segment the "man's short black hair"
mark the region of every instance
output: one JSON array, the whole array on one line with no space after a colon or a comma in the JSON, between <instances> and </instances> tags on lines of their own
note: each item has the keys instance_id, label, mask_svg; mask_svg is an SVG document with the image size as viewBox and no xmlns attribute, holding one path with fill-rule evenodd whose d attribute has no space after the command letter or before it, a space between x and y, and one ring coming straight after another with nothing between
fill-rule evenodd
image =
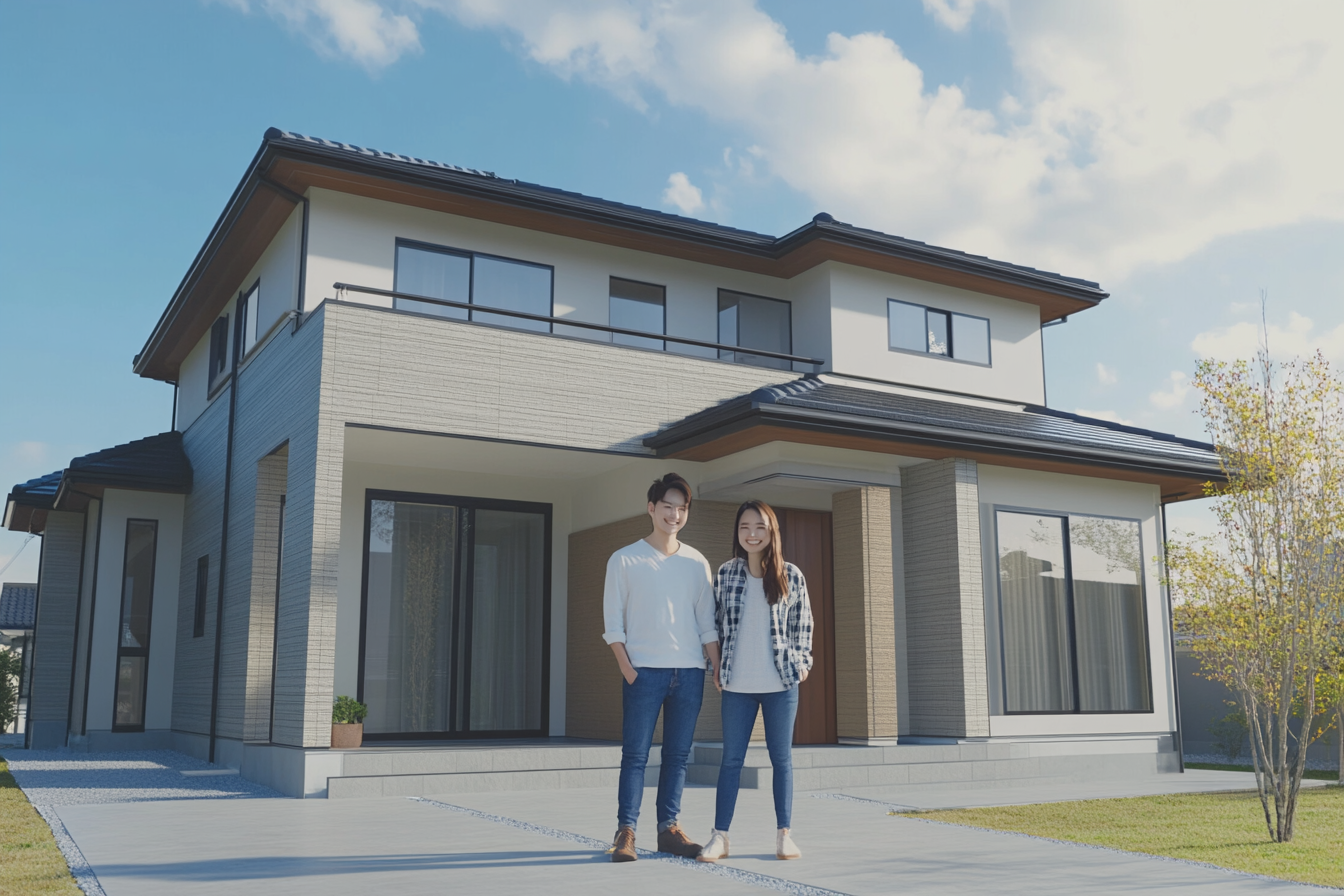
<instances>
[{"instance_id":1,"label":"man's short black hair","mask_svg":"<svg viewBox=\"0 0 1344 896\"><path fill-rule=\"evenodd\" d=\"M687 509L691 506L692 498L691 489L688 482L681 476L674 472L669 472L659 479L655 480L648 490L648 503L656 504L663 500L668 491L675 490L680 492L685 498Z\"/></svg>"}]
</instances>

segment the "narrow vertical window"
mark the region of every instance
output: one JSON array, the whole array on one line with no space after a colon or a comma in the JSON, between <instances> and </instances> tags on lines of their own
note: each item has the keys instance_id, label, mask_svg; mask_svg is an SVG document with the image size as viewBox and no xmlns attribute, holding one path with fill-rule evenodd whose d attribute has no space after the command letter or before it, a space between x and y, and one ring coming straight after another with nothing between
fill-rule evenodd
<instances>
[{"instance_id":1,"label":"narrow vertical window","mask_svg":"<svg viewBox=\"0 0 1344 896\"><path fill-rule=\"evenodd\" d=\"M118 630L116 687L113 730L144 730L157 536L157 521L128 519L123 567L121 611Z\"/></svg>"},{"instance_id":2,"label":"narrow vertical window","mask_svg":"<svg viewBox=\"0 0 1344 896\"><path fill-rule=\"evenodd\" d=\"M206 607L207 603L209 578L209 554L198 559L196 576L193 627L193 637L203 637L205 632Z\"/></svg>"},{"instance_id":3,"label":"narrow vertical window","mask_svg":"<svg viewBox=\"0 0 1344 896\"><path fill-rule=\"evenodd\" d=\"M238 312L242 317L243 332L240 356L245 356L256 344L258 337L258 308L260 297L258 280L240 300Z\"/></svg>"},{"instance_id":4,"label":"narrow vertical window","mask_svg":"<svg viewBox=\"0 0 1344 896\"><path fill-rule=\"evenodd\" d=\"M229 316L225 315L217 319L212 326L210 337L209 366L208 382L211 389L217 383L226 371L228 366Z\"/></svg>"},{"instance_id":5,"label":"narrow vertical window","mask_svg":"<svg viewBox=\"0 0 1344 896\"><path fill-rule=\"evenodd\" d=\"M739 293L728 290L719 290L719 343L785 354L792 354L791 305L787 301ZM720 357L738 362L787 370L792 366L787 360L763 356L748 352L730 352L721 350Z\"/></svg>"},{"instance_id":6,"label":"narrow vertical window","mask_svg":"<svg viewBox=\"0 0 1344 896\"><path fill-rule=\"evenodd\" d=\"M611 277L609 289L609 318L611 327L660 334L665 334L665 287L615 277ZM665 346L664 340L645 337L620 334L613 334L612 341L619 344L663 350Z\"/></svg>"}]
</instances>

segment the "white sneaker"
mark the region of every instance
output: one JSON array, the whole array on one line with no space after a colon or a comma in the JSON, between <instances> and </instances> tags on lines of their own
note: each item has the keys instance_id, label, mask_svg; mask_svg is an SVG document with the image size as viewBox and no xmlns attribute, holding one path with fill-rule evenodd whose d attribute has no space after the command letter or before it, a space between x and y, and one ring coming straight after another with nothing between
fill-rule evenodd
<instances>
[{"instance_id":1,"label":"white sneaker","mask_svg":"<svg viewBox=\"0 0 1344 896\"><path fill-rule=\"evenodd\" d=\"M710 838L697 857L697 861L711 863L717 862L718 860L729 856L729 840L727 832L713 829Z\"/></svg>"},{"instance_id":2,"label":"white sneaker","mask_svg":"<svg viewBox=\"0 0 1344 896\"><path fill-rule=\"evenodd\" d=\"M796 859L801 857L801 852L793 841L790 835L790 829L786 828L780 828L777 832L777 841L776 852L777 858L783 860Z\"/></svg>"}]
</instances>

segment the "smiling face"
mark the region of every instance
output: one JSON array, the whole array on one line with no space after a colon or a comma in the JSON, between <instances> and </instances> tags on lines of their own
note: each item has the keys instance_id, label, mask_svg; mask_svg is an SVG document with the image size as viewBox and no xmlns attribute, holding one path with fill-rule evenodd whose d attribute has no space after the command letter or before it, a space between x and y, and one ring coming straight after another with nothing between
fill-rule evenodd
<instances>
[{"instance_id":1,"label":"smiling face","mask_svg":"<svg viewBox=\"0 0 1344 896\"><path fill-rule=\"evenodd\" d=\"M737 532L738 544L748 555L759 554L767 549L770 543L770 529L768 524L757 510L748 508L742 512L739 519Z\"/></svg>"},{"instance_id":2,"label":"smiling face","mask_svg":"<svg viewBox=\"0 0 1344 896\"><path fill-rule=\"evenodd\" d=\"M667 536L674 537L685 525L688 519L689 507L686 496L676 489L669 489L661 500L656 503L648 503L647 508L655 529Z\"/></svg>"}]
</instances>

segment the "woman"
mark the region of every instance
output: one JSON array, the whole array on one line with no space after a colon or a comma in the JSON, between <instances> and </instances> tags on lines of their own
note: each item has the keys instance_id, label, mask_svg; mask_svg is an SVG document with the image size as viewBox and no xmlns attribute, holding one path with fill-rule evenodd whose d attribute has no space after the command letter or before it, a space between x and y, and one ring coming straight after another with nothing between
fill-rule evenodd
<instances>
[{"instance_id":1,"label":"woman","mask_svg":"<svg viewBox=\"0 0 1344 896\"><path fill-rule=\"evenodd\" d=\"M776 852L778 859L794 859L802 855L790 836L792 797L792 742L800 682L805 681L813 662L811 653L813 622L805 581L798 568L783 561L778 520L772 509L762 501L746 501L737 511L732 559L720 567L715 580L716 618L721 644L721 669L717 684L722 692L723 755L718 778L715 828L697 860L710 863L729 856L728 833L737 800L741 772L758 710L763 714L766 741L773 768L773 791L777 825Z\"/></svg>"}]
</instances>

